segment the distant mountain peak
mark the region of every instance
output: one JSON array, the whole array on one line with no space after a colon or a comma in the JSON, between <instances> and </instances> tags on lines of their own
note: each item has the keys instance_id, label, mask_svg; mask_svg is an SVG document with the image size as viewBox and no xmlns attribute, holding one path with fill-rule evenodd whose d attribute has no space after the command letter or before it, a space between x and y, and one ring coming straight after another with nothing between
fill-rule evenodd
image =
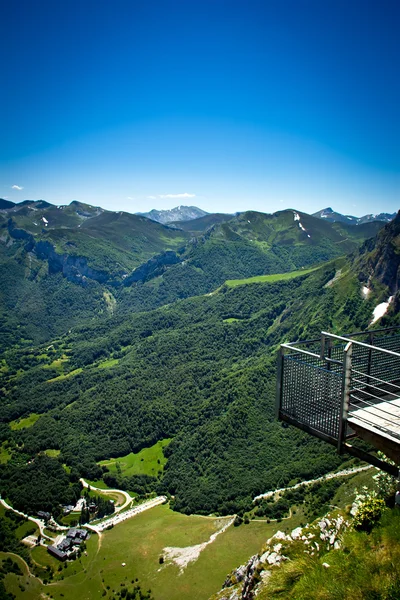
<instances>
[{"instance_id":1,"label":"distant mountain peak","mask_svg":"<svg viewBox=\"0 0 400 600\"><path fill-rule=\"evenodd\" d=\"M359 225L370 222L377 221L390 222L396 215L396 213L390 214L389 213L371 214L360 217L356 217L351 215L344 215L335 211L331 207L327 207L313 214L312 216L332 222L346 223L352 225Z\"/></svg>"},{"instance_id":2,"label":"distant mountain peak","mask_svg":"<svg viewBox=\"0 0 400 600\"><path fill-rule=\"evenodd\" d=\"M12 208L15 206L15 203L11 201L1 198L0 199L0 210L4 210Z\"/></svg>"},{"instance_id":3,"label":"distant mountain peak","mask_svg":"<svg viewBox=\"0 0 400 600\"><path fill-rule=\"evenodd\" d=\"M185 206L181 205L169 210L158 210L154 209L146 213L135 213L138 215L145 217L163 224L180 221L188 221L202 217L207 215L208 213L194 206Z\"/></svg>"}]
</instances>

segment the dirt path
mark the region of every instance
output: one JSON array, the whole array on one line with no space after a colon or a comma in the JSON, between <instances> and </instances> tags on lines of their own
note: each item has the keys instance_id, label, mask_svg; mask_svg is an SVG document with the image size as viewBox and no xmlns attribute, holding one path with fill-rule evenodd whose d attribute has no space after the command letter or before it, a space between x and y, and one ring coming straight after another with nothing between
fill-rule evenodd
<instances>
[{"instance_id":1,"label":"dirt path","mask_svg":"<svg viewBox=\"0 0 400 600\"><path fill-rule=\"evenodd\" d=\"M15 553L7 551L6 554L11 555L18 558L23 564L25 568L26 572L28 576L36 578L41 584L43 584L43 580L39 577L35 575L32 573L28 564L21 556ZM40 565L35 561L33 561L37 566L42 567L44 566Z\"/></svg>"},{"instance_id":2,"label":"dirt path","mask_svg":"<svg viewBox=\"0 0 400 600\"><path fill-rule=\"evenodd\" d=\"M358 473L373 468L371 465L360 467L356 467L352 469L348 469L335 473L330 473L321 477L312 480L304 481L289 487L276 489L257 496L253 499L253 503L261 499L265 498L269 498L275 495L275 494L283 492L287 490L293 490L298 488L304 485L311 485L323 481L340 477L342 477Z\"/></svg>"},{"instance_id":3,"label":"dirt path","mask_svg":"<svg viewBox=\"0 0 400 600\"><path fill-rule=\"evenodd\" d=\"M200 554L208 545L212 544L219 535L225 532L227 528L233 524L235 517L231 517L229 521L225 523L214 533L210 537L208 541L196 545L184 547L165 547L163 551L167 560L176 564L180 568L179 574L182 574L184 570L188 565L190 563L195 561L199 558ZM219 519L215 518L218 522Z\"/></svg>"},{"instance_id":4,"label":"dirt path","mask_svg":"<svg viewBox=\"0 0 400 600\"><path fill-rule=\"evenodd\" d=\"M36 524L39 528L40 533L41 537L53 541L51 537L44 533L45 525L44 521L38 518L32 517L22 512L15 509L10 505L3 499L0 499L0 503L7 509L15 513Z\"/></svg>"}]
</instances>

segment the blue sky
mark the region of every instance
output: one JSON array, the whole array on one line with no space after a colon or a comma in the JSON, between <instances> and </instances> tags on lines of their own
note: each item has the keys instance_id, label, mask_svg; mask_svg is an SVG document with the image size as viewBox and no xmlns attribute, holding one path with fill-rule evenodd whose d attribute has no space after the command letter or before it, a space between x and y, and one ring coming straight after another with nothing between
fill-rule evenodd
<instances>
[{"instance_id":1,"label":"blue sky","mask_svg":"<svg viewBox=\"0 0 400 600\"><path fill-rule=\"evenodd\" d=\"M374 212L393 212L399 208L400 176L400 81L398 70L400 55L400 3L396 0L262 0L212 0L48 1L14 0L3 5L0 22L2 65L0 176L0 196L16 201L41 198L59 205L75 199L111 209L133 212L192 203L210 212L229 212L252 209L268 212L291 207L311 213L328 205L343 213L359 215Z\"/></svg>"}]
</instances>

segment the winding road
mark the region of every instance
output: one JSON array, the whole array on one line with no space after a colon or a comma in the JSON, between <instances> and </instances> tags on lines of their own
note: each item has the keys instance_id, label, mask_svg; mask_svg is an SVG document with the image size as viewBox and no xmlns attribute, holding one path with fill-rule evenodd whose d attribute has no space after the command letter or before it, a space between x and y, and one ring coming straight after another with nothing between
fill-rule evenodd
<instances>
[{"instance_id":1,"label":"winding road","mask_svg":"<svg viewBox=\"0 0 400 600\"><path fill-rule=\"evenodd\" d=\"M266 499L271 497L278 493L285 492L283 491L297 489L304 485L311 485L323 481L340 477L342 477L354 474L373 468L371 465L360 467L356 467L351 469L347 469L340 471L336 473L328 473L328 474L315 479L300 482L291 487L281 488L264 493L257 496L253 499L253 503L261 499Z\"/></svg>"},{"instance_id":2,"label":"winding road","mask_svg":"<svg viewBox=\"0 0 400 600\"><path fill-rule=\"evenodd\" d=\"M84 488L89 488L94 491L101 492L102 494L115 493L122 495L126 498L123 504L115 507L115 513L119 512L123 510L132 502L132 498L129 493L122 490L116 489L109 489L111 488L104 489L96 487L92 485L87 482L82 478L80 480Z\"/></svg>"},{"instance_id":3,"label":"winding road","mask_svg":"<svg viewBox=\"0 0 400 600\"><path fill-rule=\"evenodd\" d=\"M7 509L19 515L36 524L39 528L41 537L53 541L55 540L43 532L46 526L45 522L41 519L30 516L22 512L15 509L7 503L4 499L0 499L0 503ZM68 529L68 527L62 527L62 529Z\"/></svg>"}]
</instances>

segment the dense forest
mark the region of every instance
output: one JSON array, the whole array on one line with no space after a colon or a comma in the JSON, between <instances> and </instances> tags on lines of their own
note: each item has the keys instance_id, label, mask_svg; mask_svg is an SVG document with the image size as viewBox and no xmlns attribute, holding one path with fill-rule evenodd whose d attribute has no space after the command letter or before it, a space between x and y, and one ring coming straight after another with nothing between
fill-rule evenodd
<instances>
[{"instance_id":1,"label":"dense forest","mask_svg":"<svg viewBox=\"0 0 400 600\"><path fill-rule=\"evenodd\" d=\"M4 333L0 374L0 406L2 454L6 457L0 467L0 491L18 507L33 512L43 508L57 513L57 505L72 503L80 492L78 482L80 475L141 494L155 491L174 495L173 508L186 513L244 513L256 495L294 480L316 477L337 467L343 459L332 448L274 420L275 352L282 341L318 337L322 329L343 332L368 328L374 306L387 297L388 288L383 278L371 283L371 293L366 300L360 292L378 244L366 245L359 253L350 239L353 256L342 258L335 241L338 231L325 237L325 223L314 230L316 243L275 243L280 227L292 233L293 211L273 220L252 212L216 227L178 252L187 259L152 272L149 279L126 286L107 286L91 278L80 285L61 272L43 273L40 268L34 277L25 277L28 251L16 243L5 248L0 266L6 283L2 296ZM112 474L97 464L100 460L136 452L166 438L174 438L164 451L168 463L157 477L129 477ZM289 277L247 282L244 277L283 272L300 269ZM386 322L396 319L397 302L391 306ZM310 231L316 218L301 216ZM14 296L10 289L16 280L21 290ZM316 269L302 274L301 267L316 265ZM34 255L31 260L38 266L40 259ZM388 234L395 240L398 231ZM51 449L57 456L46 456Z\"/></svg>"}]
</instances>

